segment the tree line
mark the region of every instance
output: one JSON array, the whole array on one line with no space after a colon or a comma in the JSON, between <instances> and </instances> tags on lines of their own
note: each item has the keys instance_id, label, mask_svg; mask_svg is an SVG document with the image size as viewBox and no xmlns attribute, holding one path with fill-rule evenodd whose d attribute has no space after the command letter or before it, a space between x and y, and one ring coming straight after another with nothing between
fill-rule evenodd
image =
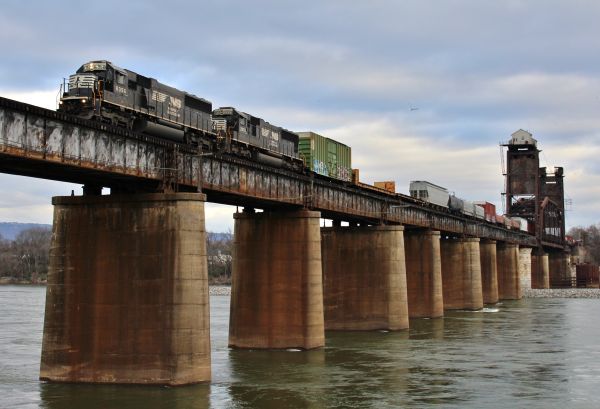
<instances>
[{"instance_id":1,"label":"tree line","mask_svg":"<svg viewBox=\"0 0 600 409\"><path fill-rule=\"evenodd\" d=\"M0 279L6 282L25 282L30 283L45 282L47 278L51 237L52 233L49 229L41 228L30 228L19 233L14 240L6 240L0 234ZM233 235L229 233L207 233L208 275L210 284L231 284L231 271Z\"/></svg>"},{"instance_id":2,"label":"tree line","mask_svg":"<svg viewBox=\"0 0 600 409\"><path fill-rule=\"evenodd\" d=\"M583 246L585 255L584 261L593 264L600 265L600 224L597 224L586 227L574 227L569 230L568 235L573 237L576 240L580 240Z\"/></svg>"},{"instance_id":3,"label":"tree line","mask_svg":"<svg viewBox=\"0 0 600 409\"><path fill-rule=\"evenodd\" d=\"M0 277L6 277L19 282L32 282L45 281L48 269L50 241L51 237L51 231L43 228L30 228L19 233L14 240L10 240L4 239L0 234Z\"/></svg>"}]
</instances>

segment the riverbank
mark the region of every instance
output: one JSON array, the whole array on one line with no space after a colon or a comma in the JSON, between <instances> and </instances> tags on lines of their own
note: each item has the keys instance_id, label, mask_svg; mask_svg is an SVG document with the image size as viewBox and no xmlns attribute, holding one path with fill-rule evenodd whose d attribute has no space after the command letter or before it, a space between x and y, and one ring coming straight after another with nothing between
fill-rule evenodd
<instances>
[{"instance_id":1,"label":"riverbank","mask_svg":"<svg viewBox=\"0 0 600 409\"><path fill-rule=\"evenodd\" d=\"M596 288L567 288L563 289L523 289L523 298L565 298L600 299L600 289ZM210 295L217 295L230 296L231 290L231 286L210 286Z\"/></svg>"},{"instance_id":2,"label":"riverbank","mask_svg":"<svg viewBox=\"0 0 600 409\"><path fill-rule=\"evenodd\" d=\"M596 288L565 288L563 289L524 289L523 294L524 298L581 298L596 299L600 298L600 289Z\"/></svg>"},{"instance_id":3,"label":"riverbank","mask_svg":"<svg viewBox=\"0 0 600 409\"><path fill-rule=\"evenodd\" d=\"M600 289L596 288L567 288L563 289L523 289L523 298L570 298L593 299L600 299ZM224 285L209 285L209 294L213 296L230 296L232 287ZM30 285L41 286L46 284L44 283L39 283L35 284L28 282L21 282L7 281L0 280L0 285Z\"/></svg>"},{"instance_id":4,"label":"riverbank","mask_svg":"<svg viewBox=\"0 0 600 409\"><path fill-rule=\"evenodd\" d=\"M231 287L229 286L216 285L212 285L210 286L209 287L209 294L212 296L230 296L231 292Z\"/></svg>"}]
</instances>

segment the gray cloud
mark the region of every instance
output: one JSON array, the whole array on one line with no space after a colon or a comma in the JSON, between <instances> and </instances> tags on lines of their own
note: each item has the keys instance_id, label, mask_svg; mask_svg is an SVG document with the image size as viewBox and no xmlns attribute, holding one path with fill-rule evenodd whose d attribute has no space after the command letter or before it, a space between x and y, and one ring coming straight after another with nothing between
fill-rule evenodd
<instances>
[{"instance_id":1,"label":"gray cloud","mask_svg":"<svg viewBox=\"0 0 600 409\"><path fill-rule=\"evenodd\" d=\"M0 93L32 98L33 92L55 93L61 80L89 59L107 58L122 66L209 99L216 105L234 105L290 129L321 131L352 146L355 162L369 180L394 178L403 191L410 179L431 179L468 198L497 200L503 185L497 142L507 140L512 132L521 127L533 132L544 152L543 160L566 167L566 191L575 203L567 221L570 225L596 223L600 196L588 185L600 176L594 153L599 144L600 71L599 28L600 4L589 0L480 2L475 0L350 2L341 0L315 2L230 0L191 2L177 0L172 2L144 1L86 3L65 0L56 2L6 0L0 15ZM19 190L23 182L1 179L4 191ZM46 203L51 191L31 195ZM225 210L213 212L225 220Z\"/></svg>"}]
</instances>

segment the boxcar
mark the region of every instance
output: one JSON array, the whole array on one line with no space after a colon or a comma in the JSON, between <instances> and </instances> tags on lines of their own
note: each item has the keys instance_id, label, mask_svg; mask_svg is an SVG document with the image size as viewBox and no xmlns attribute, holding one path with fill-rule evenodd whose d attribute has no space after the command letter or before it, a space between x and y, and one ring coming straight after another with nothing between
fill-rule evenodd
<instances>
[{"instance_id":1,"label":"boxcar","mask_svg":"<svg viewBox=\"0 0 600 409\"><path fill-rule=\"evenodd\" d=\"M352 178L351 155L351 147L313 132L296 132L299 137L299 150L300 156L305 162L306 167L317 174L340 180L351 182Z\"/></svg>"}]
</instances>

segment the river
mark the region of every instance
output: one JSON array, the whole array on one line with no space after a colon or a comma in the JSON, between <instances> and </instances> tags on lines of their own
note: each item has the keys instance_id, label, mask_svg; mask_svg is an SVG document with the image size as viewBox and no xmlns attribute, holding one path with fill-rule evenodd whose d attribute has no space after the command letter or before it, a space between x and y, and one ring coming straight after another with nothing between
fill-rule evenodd
<instances>
[{"instance_id":1,"label":"river","mask_svg":"<svg viewBox=\"0 0 600 409\"><path fill-rule=\"evenodd\" d=\"M502 303L479 312L448 312L444 318L411 320L411 330L396 332L327 332L325 348L313 351L248 351L227 349L229 296L211 296L212 383L174 388L165 387L53 384L38 381L45 296L45 288L29 286L0 286L0 408L100 409L119 408L397 408L405 407L482 408L526 407L531 408L600 408L600 299L528 299Z\"/></svg>"}]
</instances>

